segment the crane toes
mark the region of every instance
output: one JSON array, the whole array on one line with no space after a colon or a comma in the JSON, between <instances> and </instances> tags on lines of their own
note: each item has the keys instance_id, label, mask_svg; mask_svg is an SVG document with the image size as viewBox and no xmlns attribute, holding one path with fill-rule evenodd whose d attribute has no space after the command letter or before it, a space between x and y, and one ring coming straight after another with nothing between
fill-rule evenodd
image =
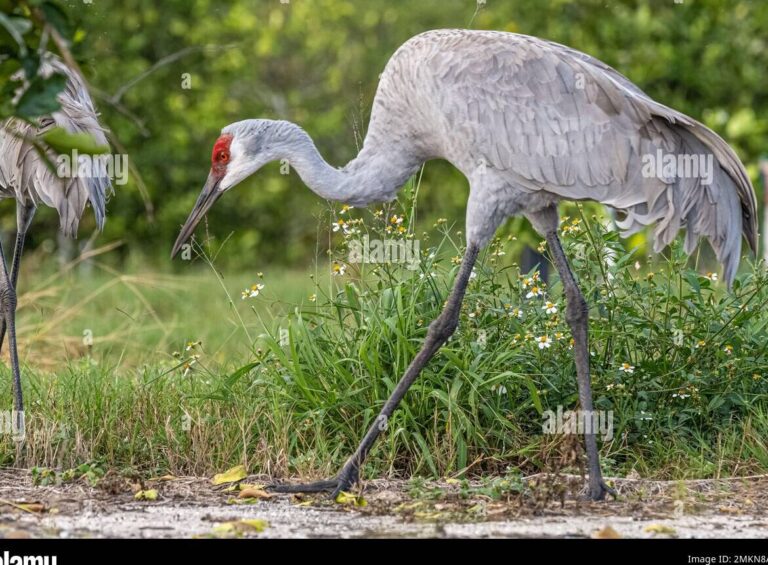
<instances>
[{"instance_id":1,"label":"crane toes","mask_svg":"<svg viewBox=\"0 0 768 565\"><path fill-rule=\"evenodd\" d=\"M307 494L325 492L331 492L335 490L339 482L336 478L329 480L322 480L309 483L295 484L273 484L266 487L267 491L278 493L303 493Z\"/></svg>"},{"instance_id":2,"label":"crane toes","mask_svg":"<svg viewBox=\"0 0 768 565\"><path fill-rule=\"evenodd\" d=\"M615 490L607 485L601 478L595 485L590 484L588 498L593 501L601 501L605 499L606 495L610 495L614 500L617 498L617 494Z\"/></svg>"},{"instance_id":3,"label":"crane toes","mask_svg":"<svg viewBox=\"0 0 768 565\"><path fill-rule=\"evenodd\" d=\"M308 494L326 492L330 493L330 499L335 500L340 493L348 491L358 482L358 472L357 465L348 461L339 473L336 478L328 480L322 480L309 483L295 484L275 484L266 486L266 490L277 493L299 493Z\"/></svg>"}]
</instances>

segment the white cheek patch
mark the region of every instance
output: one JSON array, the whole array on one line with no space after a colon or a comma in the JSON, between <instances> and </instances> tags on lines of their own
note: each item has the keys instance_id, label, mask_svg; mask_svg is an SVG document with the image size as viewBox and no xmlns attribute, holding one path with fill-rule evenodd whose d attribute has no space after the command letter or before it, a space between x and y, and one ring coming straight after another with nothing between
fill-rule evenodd
<instances>
[{"instance_id":1,"label":"white cheek patch","mask_svg":"<svg viewBox=\"0 0 768 565\"><path fill-rule=\"evenodd\" d=\"M219 186L219 190L225 190L233 186L246 178L250 174L249 165L243 145L236 137L230 144L230 159L227 167L227 171Z\"/></svg>"}]
</instances>

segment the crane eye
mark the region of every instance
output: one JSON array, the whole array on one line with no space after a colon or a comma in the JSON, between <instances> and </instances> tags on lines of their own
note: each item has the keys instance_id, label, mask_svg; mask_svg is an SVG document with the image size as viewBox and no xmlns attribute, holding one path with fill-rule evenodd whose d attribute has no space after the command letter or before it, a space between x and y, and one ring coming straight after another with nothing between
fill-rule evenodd
<instances>
[{"instance_id":1,"label":"crane eye","mask_svg":"<svg viewBox=\"0 0 768 565\"><path fill-rule=\"evenodd\" d=\"M222 163L224 163L228 162L229 158L229 153L225 151L219 152L219 156L218 160Z\"/></svg>"}]
</instances>

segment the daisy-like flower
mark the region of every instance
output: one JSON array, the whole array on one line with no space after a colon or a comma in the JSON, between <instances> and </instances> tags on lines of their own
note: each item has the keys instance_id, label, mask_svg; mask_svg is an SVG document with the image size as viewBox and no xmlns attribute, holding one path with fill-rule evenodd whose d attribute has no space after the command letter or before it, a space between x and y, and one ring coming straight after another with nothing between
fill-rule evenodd
<instances>
[{"instance_id":1,"label":"daisy-like flower","mask_svg":"<svg viewBox=\"0 0 768 565\"><path fill-rule=\"evenodd\" d=\"M724 346L724 351L727 355L731 355L733 352L733 346L729 344Z\"/></svg>"},{"instance_id":2,"label":"daisy-like flower","mask_svg":"<svg viewBox=\"0 0 768 565\"><path fill-rule=\"evenodd\" d=\"M501 385L493 385L490 389L500 396L505 395L507 394L507 390L505 386Z\"/></svg>"},{"instance_id":3,"label":"daisy-like flower","mask_svg":"<svg viewBox=\"0 0 768 565\"><path fill-rule=\"evenodd\" d=\"M355 207L345 204L344 204L341 209L340 214L344 214L348 212L350 210L354 208Z\"/></svg>"},{"instance_id":4,"label":"daisy-like flower","mask_svg":"<svg viewBox=\"0 0 768 565\"><path fill-rule=\"evenodd\" d=\"M200 357L200 355L195 354L190 357L183 365L183 376L187 376L192 369L193 365L195 365Z\"/></svg>"},{"instance_id":5,"label":"daisy-like flower","mask_svg":"<svg viewBox=\"0 0 768 565\"><path fill-rule=\"evenodd\" d=\"M551 346L551 339L546 335L535 338L539 348L539 349L543 349L552 347Z\"/></svg>"},{"instance_id":6,"label":"daisy-like flower","mask_svg":"<svg viewBox=\"0 0 768 565\"><path fill-rule=\"evenodd\" d=\"M309 297L309 301L312 302L316 302L317 299L317 295L313 293Z\"/></svg>"},{"instance_id":7,"label":"daisy-like flower","mask_svg":"<svg viewBox=\"0 0 768 565\"><path fill-rule=\"evenodd\" d=\"M403 222L403 217L401 216L393 215L390 219L390 223L397 226L401 225Z\"/></svg>"},{"instance_id":8,"label":"daisy-like flower","mask_svg":"<svg viewBox=\"0 0 768 565\"><path fill-rule=\"evenodd\" d=\"M629 364L629 363L623 362L619 368L619 371L625 373L630 374L634 373L635 367Z\"/></svg>"},{"instance_id":9,"label":"daisy-like flower","mask_svg":"<svg viewBox=\"0 0 768 565\"><path fill-rule=\"evenodd\" d=\"M551 315L556 314L558 310L556 305L552 302L547 301L543 307L547 314Z\"/></svg>"},{"instance_id":10,"label":"daisy-like flower","mask_svg":"<svg viewBox=\"0 0 768 565\"><path fill-rule=\"evenodd\" d=\"M713 282L718 280L718 276L717 273L709 272L705 275L705 278Z\"/></svg>"},{"instance_id":11,"label":"daisy-like flower","mask_svg":"<svg viewBox=\"0 0 768 565\"><path fill-rule=\"evenodd\" d=\"M241 299L253 298L257 297L264 288L264 284L257 283L253 285L249 288L247 288L241 292Z\"/></svg>"},{"instance_id":12,"label":"daisy-like flower","mask_svg":"<svg viewBox=\"0 0 768 565\"><path fill-rule=\"evenodd\" d=\"M514 307L516 308L512 308L509 312L509 316L517 318L522 318L523 314L522 310L520 308Z\"/></svg>"},{"instance_id":13,"label":"daisy-like flower","mask_svg":"<svg viewBox=\"0 0 768 565\"><path fill-rule=\"evenodd\" d=\"M342 276L345 274L347 267L345 264L338 262L334 261L331 268L333 276Z\"/></svg>"},{"instance_id":14,"label":"daisy-like flower","mask_svg":"<svg viewBox=\"0 0 768 565\"><path fill-rule=\"evenodd\" d=\"M473 280L477 278L477 274L474 269L473 269L471 273L470 272L469 280Z\"/></svg>"},{"instance_id":15,"label":"daisy-like flower","mask_svg":"<svg viewBox=\"0 0 768 565\"><path fill-rule=\"evenodd\" d=\"M542 296L543 292L540 287L536 286L533 286L530 291L526 294L526 298L530 299L530 298Z\"/></svg>"},{"instance_id":16,"label":"daisy-like flower","mask_svg":"<svg viewBox=\"0 0 768 565\"><path fill-rule=\"evenodd\" d=\"M429 275L432 278L434 278L438 275L434 272L430 272ZM420 279L424 279L426 276L426 274L422 272L419 276Z\"/></svg>"},{"instance_id":17,"label":"daisy-like flower","mask_svg":"<svg viewBox=\"0 0 768 565\"><path fill-rule=\"evenodd\" d=\"M336 221L332 223L332 231L334 232L338 232L340 231L344 233L347 233L348 227L346 221L340 218Z\"/></svg>"},{"instance_id":18,"label":"daisy-like flower","mask_svg":"<svg viewBox=\"0 0 768 565\"><path fill-rule=\"evenodd\" d=\"M697 349L706 345L706 341L704 340L698 340L695 346Z\"/></svg>"},{"instance_id":19,"label":"daisy-like flower","mask_svg":"<svg viewBox=\"0 0 768 565\"><path fill-rule=\"evenodd\" d=\"M558 340L559 340L563 339L564 336L562 332L556 332L555 335L555 339Z\"/></svg>"}]
</instances>

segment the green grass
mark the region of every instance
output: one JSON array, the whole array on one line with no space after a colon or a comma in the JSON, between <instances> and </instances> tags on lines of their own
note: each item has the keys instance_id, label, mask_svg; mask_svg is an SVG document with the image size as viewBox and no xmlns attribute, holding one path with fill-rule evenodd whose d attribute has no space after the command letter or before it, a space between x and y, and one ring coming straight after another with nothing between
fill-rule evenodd
<instances>
[{"instance_id":1,"label":"green grass","mask_svg":"<svg viewBox=\"0 0 768 565\"><path fill-rule=\"evenodd\" d=\"M282 475L319 476L332 474L354 448L420 346L429 323L440 311L457 268L454 258L462 253L460 235L439 222L422 237L422 267L414 271L397 264L349 265L345 276L274 272L222 275L202 261L185 276L111 273L101 265L88 277L57 278L55 292L31 290L18 321L25 341L28 435L25 450L19 453L7 435L0 438L0 464L70 468L88 462L152 474L208 474L242 463L251 471ZM767 334L768 279L762 266L745 268L730 293L698 272L676 244L656 265L625 249L615 234L579 211L563 224L564 242L591 307L593 390L597 409L614 412L614 438L601 444L605 474L625 474L634 469L645 477L682 478L755 474L768 469ZM561 285L555 277L544 290L559 312L545 312L545 299L527 296L534 284L510 259L515 241L497 239L483 255L467 294L458 331L418 379L372 453L364 474L467 476L578 467L578 461L561 461L573 446L572 437L541 434L543 410L576 408L577 394ZM350 242L363 235L414 238L415 209L407 198L402 213L405 232L398 235L391 209L380 215L358 212L348 235L337 234L331 259L343 263ZM258 297L241 301L239 290L260 281L266 286ZM81 345L84 329L93 331L93 346ZM0 395L10 399L10 383L6 375ZM537 347L542 335L551 341L549 348ZM44 325L51 317L59 316L54 328ZM51 345L63 337L67 347Z\"/></svg>"}]
</instances>

